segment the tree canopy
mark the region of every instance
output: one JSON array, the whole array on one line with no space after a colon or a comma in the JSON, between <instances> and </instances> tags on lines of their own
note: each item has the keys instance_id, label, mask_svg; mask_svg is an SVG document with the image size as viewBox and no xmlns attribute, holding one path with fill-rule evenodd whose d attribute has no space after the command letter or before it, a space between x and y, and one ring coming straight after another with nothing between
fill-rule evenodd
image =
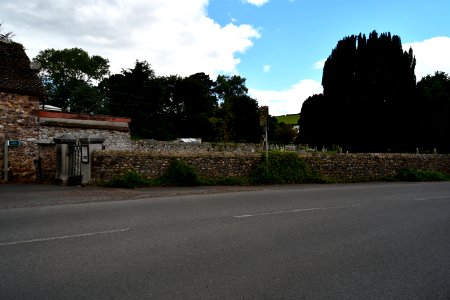
<instances>
[{"instance_id":1,"label":"tree canopy","mask_svg":"<svg viewBox=\"0 0 450 300\"><path fill-rule=\"evenodd\" d=\"M231 76L219 75L215 81L204 73L198 73L185 77L176 76L158 77L147 61L136 61L134 68L122 70L119 74L109 75L109 61L99 56L91 56L81 48L59 50L49 49L40 52L34 59L41 64L40 76L48 92L48 100L44 103L60 107L65 111L85 113L104 113L132 117L130 128L132 135L143 138L170 140L179 137L195 137L210 141L235 141L254 142L259 141L261 133L257 101L248 96L248 90L245 85L245 79L239 76Z\"/></svg>"},{"instance_id":2,"label":"tree canopy","mask_svg":"<svg viewBox=\"0 0 450 300\"><path fill-rule=\"evenodd\" d=\"M416 61L412 49L403 50L400 36L373 31L368 38L363 34L348 36L339 41L325 62L322 80L324 92L310 97L303 103L299 121L300 131L295 142L319 148L337 146L352 152L414 151L418 148L424 151L450 152L450 80L447 74L440 72L425 77L416 84L415 71ZM204 73L198 73L185 77L177 76L158 76L147 61L136 61L134 68L122 70L119 74L109 75L109 61L99 56L91 56L80 48L60 50L48 49L40 52L34 60L41 64L40 75L49 95L46 104L58 106L67 111L86 113L103 113L131 117L130 132L137 137L164 140L170 140L180 137L195 137L210 141L259 142L262 132L259 122L259 103L249 95L245 77L220 75L214 80ZM273 116L269 120L269 141L285 144L290 143L295 135L292 126L280 123ZM12 37L8 32L3 38Z\"/></svg>"},{"instance_id":3,"label":"tree canopy","mask_svg":"<svg viewBox=\"0 0 450 300\"><path fill-rule=\"evenodd\" d=\"M420 80L417 85L417 92L419 100L416 105L417 126L416 133L418 145L421 149L435 149L441 152L450 153L450 79L449 75L443 72L437 72L433 75L428 75Z\"/></svg>"},{"instance_id":4,"label":"tree canopy","mask_svg":"<svg viewBox=\"0 0 450 300\"><path fill-rule=\"evenodd\" d=\"M105 101L106 111L110 114L131 117L132 121L130 125L130 129L133 135L149 138L162 135L160 132L165 130L161 127L163 120L161 113L163 105L161 101L162 90L155 80L156 76L150 65L146 62L141 62L137 61L133 69L122 70L122 74L115 74L103 80L101 84L102 91L105 96Z\"/></svg>"},{"instance_id":5,"label":"tree canopy","mask_svg":"<svg viewBox=\"0 0 450 300\"><path fill-rule=\"evenodd\" d=\"M134 69L123 70L121 74L116 74L104 79L101 85L105 98L107 112L111 114L130 116L132 118L131 127L132 134L144 138L163 140L169 140L181 137L190 137L201 138L206 141L235 141L254 142L259 141L261 133L257 101L248 96L245 80L239 76L219 76L215 82L206 73L197 73L186 77L174 76L158 77L147 62L141 62L137 61Z\"/></svg>"},{"instance_id":6,"label":"tree canopy","mask_svg":"<svg viewBox=\"0 0 450 300\"><path fill-rule=\"evenodd\" d=\"M40 72L40 76L48 92L48 97L46 104L54 105L61 108L66 111L89 113L98 113L103 111L103 106L102 97L96 84L109 74L109 61L99 56L91 56L85 51L79 48L61 50L49 49L41 51L33 60L39 62L41 66Z\"/></svg>"},{"instance_id":7,"label":"tree canopy","mask_svg":"<svg viewBox=\"0 0 450 300\"><path fill-rule=\"evenodd\" d=\"M410 129L408 124L415 96L416 80L414 71L416 62L411 48L407 51L403 51L400 37L387 33L379 34L374 31L367 37L361 34L357 36L353 35L340 40L325 63L323 74L322 83L324 90L323 95L316 95L307 99L302 108L300 120L300 134L297 142L319 147L326 146L339 145L351 151L384 151L407 150L411 145L408 134Z\"/></svg>"}]
</instances>

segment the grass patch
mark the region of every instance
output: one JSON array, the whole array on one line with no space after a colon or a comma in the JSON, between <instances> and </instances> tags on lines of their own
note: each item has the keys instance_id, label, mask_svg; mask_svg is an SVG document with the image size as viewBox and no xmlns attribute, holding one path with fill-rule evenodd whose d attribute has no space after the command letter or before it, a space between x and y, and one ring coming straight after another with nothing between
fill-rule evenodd
<instances>
[{"instance_id":1,"label":"grass patch","mask_svg":"<svg viewBox=\"0 0 450 300\"><path fill-rule=\"evenodd\" d=\"M440 172L434 171L420 170L408 168L405 168L400 170L393 179L396 181L422 182L427 181L446 181L450 180L450 176L446 174Z\"/></svg>"},{"instance_id":2,"label":"grass patch","mask_svg":"<svg viewBox=\"0 0 450 300\"><path fill-rule=\"evenodd\" d=\"M298 114L287 114L289 115L276 116L276 118L279 124L280 123L282 122L289 125L298 125L298 121L300 117L300 115Z\"/></svg>"}]
</instances>

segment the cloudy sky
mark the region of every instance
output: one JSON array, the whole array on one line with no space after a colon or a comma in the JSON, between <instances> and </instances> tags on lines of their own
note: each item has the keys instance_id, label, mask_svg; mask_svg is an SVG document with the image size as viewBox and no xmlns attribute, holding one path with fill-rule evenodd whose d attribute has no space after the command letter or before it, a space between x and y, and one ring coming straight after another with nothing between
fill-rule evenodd
<instances>
[{"instance_id":1,"label":"cloudy sky","mask_svg":"<svg viewBox=\"0 0 450 300\"><path fill-rule=\"evenodd\" d=\"M260 105L269 105L271 115L298 113L304 100L309 96L322 91L321 82L323 63L339 40L348 35L362 33L368 34L373 30L395 34L401 37L404 49L413 48L417 60L416 75L418 79L439 70L450 74L450 0L342 0L97 0L0 0L0 20L4 32L15 32L14 40L23 44L30 58L35 57L39 51L50 48L59 49L78 47L83 49L91 55L99 55L110 60L112 73L118 73L123 69L133 68L136 60L146 60L151 64L157 75L180 75L185 76L204 71L214 79L218 74L237 74L247 79L247 86Z\"/></svg>"}]
</instances>

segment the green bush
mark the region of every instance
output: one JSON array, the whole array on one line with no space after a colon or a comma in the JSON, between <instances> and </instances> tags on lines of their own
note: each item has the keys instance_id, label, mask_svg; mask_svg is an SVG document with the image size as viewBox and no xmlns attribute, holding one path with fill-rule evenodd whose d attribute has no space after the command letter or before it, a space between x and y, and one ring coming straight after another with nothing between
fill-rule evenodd
<instances>
[{"instance_id":1,"label":"green bush","mask_svg":"<svg viewBox=\"0 0 450 300\"><path fill-rule=\"evenodd\" d=\"M117 176L110 180L111 181L106 182L106 186L110 187L125 188L133 188L150 186L151 185L151 181L146 178L142 175L134 171L128 171L127 173Z\"/></svg>"},{"instance_id":2,"label":"green bush","mask_svg":"<svg viewBox=\"0 0 450 300\"><path fill-rule=\"evenodd\" d=\"M270 151L267 159L264 153L261 163L252 173L250 181L254 184L279 184L298 183L309 182L311 178L308 173L305 162L301 159L297 153L293 152Z\"/></svg>"},{"instance_id":3,"label":"green bush","mask_svg":"<svg viewBox=\"0 0 450 300\"><path fill-rule=\"evenodd\" d=\"M178 186L196 186L201 184L201 181L196 170L191 166L181 161L176 159L172 159L168 168L164 174L160 177L158 181L161 185Z\"/></svg>"},{"instance_id":4,"label":"green bush","mask_svg":"<svg viewBox=\"0 0 450 300\"><path fill-rule=\"evenodd\" d=\"M401 181L421 182L422 181L445 181L450 180L450 176L442 173L441 172L421 170L406 168L400 170L395 177L396 180Z\"/></svg>"}]
</instances>

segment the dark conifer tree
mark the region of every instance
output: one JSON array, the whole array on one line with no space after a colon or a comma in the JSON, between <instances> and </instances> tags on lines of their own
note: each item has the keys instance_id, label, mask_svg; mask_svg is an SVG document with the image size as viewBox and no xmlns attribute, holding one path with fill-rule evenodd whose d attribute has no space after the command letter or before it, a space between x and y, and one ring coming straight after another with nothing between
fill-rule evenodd
<instances>
[{"instance_id":1,"label":"dark conifer tree","mask_svg":"<svg viewBox=\"0 0 450 300\"><path fill-rule=\"evenodd\" d=\"M324 90L323 97L312 97L304 108L300 119L304 128L300 130L299 142L311 144L315 146L324 146L339 145L351 151L387 151L404 150L411 147L406 131L410 128L405 126L414 94L415 88L415 60L411 48L409 52L403 51L400 38L389 33L379 34L374 30L367 39L365 35L354 35L346 37L339 42L326 61L324 68L322 82ZM322 129L319 136L313 136L309 131L313 126L307 122L319 123Z\"/></svg>"}]
</instances>

